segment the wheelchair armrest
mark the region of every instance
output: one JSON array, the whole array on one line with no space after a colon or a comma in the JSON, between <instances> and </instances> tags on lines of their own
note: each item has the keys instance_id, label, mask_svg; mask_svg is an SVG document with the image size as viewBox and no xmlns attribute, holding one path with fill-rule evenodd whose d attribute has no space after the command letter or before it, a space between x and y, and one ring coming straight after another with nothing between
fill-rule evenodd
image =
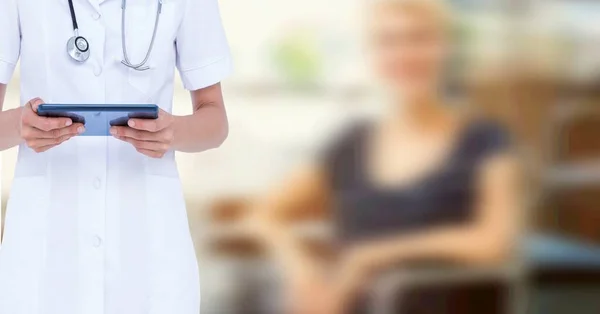
<instances>
[{"instance_id":1,"label":"wheelchair armrest","mask_svg":"<svg viewBox=\"0 0 600 314\"><path fill-rule=\"evenodd\" d=\"M369 290L371 299L371 313L378 314L390 314L394 313L393 308L397 302L397 299L402 297L402 291L415 288L424 287L457 286L472 283L484 282L496 280L496 281L510 283L523 277L523 273L521 268L515 265L505 265L501 266L495 266L471 268L452 268L420 269L400 270L392 271L381 276L374 283Z\"/></svg>"}]
</instances>

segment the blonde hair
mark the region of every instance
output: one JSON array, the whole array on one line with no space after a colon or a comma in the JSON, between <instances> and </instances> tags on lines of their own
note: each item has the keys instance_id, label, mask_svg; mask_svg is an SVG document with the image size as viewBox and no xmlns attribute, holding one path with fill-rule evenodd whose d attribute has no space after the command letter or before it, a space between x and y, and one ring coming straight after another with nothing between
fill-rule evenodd
<instances>
[{"instance_id":1,"label":"blonde hair","mask_svg":"<svg viewBox=\"0 0 600 314\"><path fill-rule=\"evenodd\" d=\"M381 8L386 10L391 9L404 11L406 10L427 16L429 18L437 24L439 24L440 28L445 31L449 31L454 24L452 11L449 5L443 0L368 0L371 4L377 8Z\"/></svg>"}]
</instances>

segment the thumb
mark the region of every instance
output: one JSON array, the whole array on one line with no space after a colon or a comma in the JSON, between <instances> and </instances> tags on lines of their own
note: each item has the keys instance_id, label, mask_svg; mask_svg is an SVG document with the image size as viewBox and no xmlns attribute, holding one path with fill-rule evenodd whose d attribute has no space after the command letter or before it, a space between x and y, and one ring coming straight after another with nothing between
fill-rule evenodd
<instances>
[{"instance_id":1,"label":"thumb","mask_svg":"<svg viewBox=\"0 0 600 314\"><path fill-rule=\"evenodd\" d=\"M35 98L31 100L25 105L28 106L33 110L33 111L37 113L39 105L43 104L45 102L40 98Z\"/></svg>"}]
</instances>

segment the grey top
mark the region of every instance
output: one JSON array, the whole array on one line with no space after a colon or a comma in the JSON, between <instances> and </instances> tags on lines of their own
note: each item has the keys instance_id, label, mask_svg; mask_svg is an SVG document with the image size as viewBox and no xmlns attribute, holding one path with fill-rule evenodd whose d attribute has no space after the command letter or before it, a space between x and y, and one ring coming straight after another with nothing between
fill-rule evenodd
<instances>
[{"instance_id":1,"label":"grey top","mask_svg":"<svg viewBox=\"0 0 600 314\"><path fill-rule=\"evenodd\" d=\"M445 225L456 225L468 222L473 216L476 188L474 180L479 164L488 157L508 149L510 140L507 132L501 126L489 121L473 121L462 130L456 145L440 168L408 186L395 188L383 188L373 185L366 172L366 147L372 125L364 123L356 126L339 139L325 154L323 161L334 194L336 229L340 244L347 245L355 242L393 235L399 235Z\"/></svg>"}]
</instances>

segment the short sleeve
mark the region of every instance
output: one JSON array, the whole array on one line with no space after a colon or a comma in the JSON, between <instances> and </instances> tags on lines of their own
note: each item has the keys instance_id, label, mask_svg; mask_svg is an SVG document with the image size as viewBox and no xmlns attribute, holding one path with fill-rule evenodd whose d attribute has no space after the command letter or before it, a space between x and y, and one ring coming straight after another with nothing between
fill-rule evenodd
<instances>
[{"instance_id":1,"label":"short sleeve","mask_svg":"<svg viewBox=\"0 0 600 314\"><path fill-rule=\"evenodd\" d=\"M177 66L185 88L193 91L216 84L231 74L233 69L230 51L221 19L218 0L187 0L183 20L176 38L177 58Z\"/></svg>"},{"instance_id":2,"label":"short sleeve","mask_svg":"<svg viewBox=\"0 0 600 314\"><path fill-rule=\"evenodd\" d=\"M13 74L20 55L20 26L17 3L16 0L0 0L0 84L8 84Z\"/></svg>"},{"instance_id":3,"label":"short sleeve","mask_svg":"<svg viewBox=\"0 0 600 314\"><path fill-rule=\"evenodd\" d=\"M319 165L326 175L328 183L334 188L339 188L354 181L363 162L364 145L369 128L369 124L362 122L351 126L342 131L320 154L319 159Z\"/></svg>"},{"instance_id":4,"label":"short sleeve","mask_svg":"<svg viewBox=\"0 0 600 314\"><path fill-rule=\"evenodd\" d=\"M482 142L484 155L488 156L506 152L510 149L512 141L510 137L509 131L503 126L499 124L495 123L490 123L483 129Z\"/></svg>"},{"instance_id":5,"label":"short sleeve","mask_svg":"<svg viewBox=\"0 0 600 314\"><path fill-rule=\"evenodd\" d=\"M486 120L484 121L478 121L471 126L465 149L466 149L466 155L472 160L479 162L485 161L488 158L500 154L509 152L512 148L512 141L509 130L502 125L492 121Z\"/></svg>"}]
</instances>

